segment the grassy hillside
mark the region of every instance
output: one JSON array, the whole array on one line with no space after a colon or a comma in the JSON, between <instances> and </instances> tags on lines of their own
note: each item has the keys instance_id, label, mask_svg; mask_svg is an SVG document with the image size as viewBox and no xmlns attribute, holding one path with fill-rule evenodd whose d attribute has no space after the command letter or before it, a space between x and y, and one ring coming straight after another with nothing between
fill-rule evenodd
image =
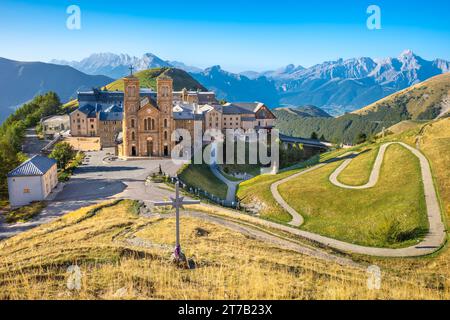
<instances>
[{"instance_id":1,"label":"grassy hillside","mask_svg":"<svg viewBox=\"0 0 450 320\"><path fill-rule=\"evenodd\" d=\"M320 136L324 135L328 141L337 142L353 143L361 132L371 136L381 132L383 128L388 128L400 122L407 120L431 120L450 112L450 72L435 77L385 98L358 111L336 118L325 118L304 116L298 113L281 110L274 111L278 119L276 125L284 134L302 137L310 137L313 131Z\"/></svg>"},{"instance_id":2,"label":"grassy hillside","mask_svg":"<svg viewBox=\"0 0 450 320\"><path fill-rule=\"evenodd\" d=\"M354 114L363 115L378 115L381 121L382 115L391 113L404 114L408 119L417 120L429 120L435 118L445 111L450 111L450 102L447 100L450 95L450 73L439 75L428 80L398 92L380 100L360 110L353 112Z\"/></svg>"},{"instance_id":3,"label":"grassy hillside","mask_svg":"<svg viewBox=\"0 0 450 320\"><path fill-rule=\"evenodd\" d=\"M435 180L440 192L443 208L446 213L447 219L450 219L450 141L450 117L442 120L425 125L418 137L420 149L423 151L430 161Z\"/></svg>"},{"instance_id":4,"label":"grassy hillside","mask_svg":"<svg viewBox=\"0 0 450 320\"><path fill-rule=\"evenodd\" d=\"M355 195L343 194L328 183L328 175L338 163L332 163L317 171L303 176L294 187L290 181L284 188L286 199L297 205L297 209L305 215L308 225L308 215L319 215L328 216L331 220L327 223L317 228L313 228L315 232L328 228L330 233L339 233L339 227L331 221L335 219L340 223L340 213L352 212L364 215L378 207L383 206L385 201L393 203L392 207L387 211L398 210L405 212L411 212L410 208L404 206L408 204L415 209L413 216L409 215L405 220L401 214L403 223L408 223L415 219L418 228L423 227L422 205L420 191L421 182L417 175L416 159L411 154L396 147L393 151L388 149L387 155L392 158L391 164L385 163L382 169L386 174L381 173L380 179L384 179L386 190L390 189L394 197L387 194L383 196L377 193L371 195L366 194L367 190L359 190ZM366 182L378 147L381 143L391 141L402 141L414 146L419 138L420 148L429 159L447 217L450 216L450 171L448 165L450 161L450 119L443 119L427 124L422 124L404 132L379 139L376 144L367 144L358 146L352 149L333 151L320 155L320 162L352 150L357 151L370 150L360 155L338 178L343 182L356 185ZM273 176L259 176L244 182L239 187L237 196L244 205L252 205L257 202L260 211L260 215L275 221L285 222L290 221L290 216L275 201L270 191L270 185L274 182L296 173L303 169L296 169ZM373 225L378 226L380 230L373 230L374 239L370 240L371 234L366 233L367 237L362 236L368 229L359 234L367 241L381 241L382 220ZM358 202L362 194L370 202L375 201L374 206L369 208L365 208L366 204ZM363 226L357 226L350 228L351 232L344 231L352 221L348 221L341 231L346 234L350 235ZM395 203L409 193L414 196L414 202L406 201ZM396 164L400 165L400 169L392 167ZM354 221L364 223L360 218ZM396 220L386 220L388 224ZM348 208L344 210L338 208Z\"/></svg>"},{"instance_id":5,"label":"grassy hillside","mask_svg":"<svg viewBox=\"0 0 450 320\"><path fill-rule=\"evenodd\" d=\"M308 138L315 132L319 137L323 136L328 141L339 143L354 144L359 133L364 133L369 137L382 130L383 126L389 127L391 124L370 120L358 115L348 115L338 118L310 117L304 117L285 110L275 110L274 113L277 117L276 126L281 133L292 136Z\"/></svg>"},{"instance_id":6,"label":"grassy hillside","mask_svg":"<svg viewBox=\"0 0 450 320\"><path fill-rule=\"evenodd\" d=\"M227 185L220 180L214 175L206 164L198 165L191 164L183 167L179 170L178 176L182 181L190 186L195 188L199 188L213 195L222 199L226 199L227 192L228 188Z\"/></svg>"},{"instance_id":7,"label":"grassy hillside","mask_svg":"<svg viewBox=\"0 0 450 320\"><path fill-rule=\"evenodd\" d=\"M181 242L188 257L193 257L197 267L192 270L179 269L172 264L169 259L174 243L174 219L146 218L136 216L134 202L123 201L111 206L100 205L93 208L85 208L66 215L54 222L38 227L0 243L0 299L415 299L448 299L450 295L448 288L439 289L437 280L421 275L425 271L419 267L406 277L402 274L398 275L392 268L384 270L381 290L368 290L366 271L342 266L278 248L273 245L251 238L222 226L201 219L182 217ZM82 274L81 291L67 289L68 267L72 265L78 265Z\"/></svg>"},{"instance_id":8,"label":"grassy hillside","mask_svg":"<svg viewBox=\"0 0 450 320\"><path fill-rule=\"evenodd\" d=\"M207 89L197 81L193 78L186 72L182 70L173 68L155 68L152 69L141 71L134 74L140 81L141 88L150 88L156 91L156 78L161 75L165 75L170 76L173 80L173 86L175 91L179 91L185 88L189 90L196 90L207 91ZM117 90L122 91L124 90L124 86L123 79L119 79L105 86L108 90L113 91Z\"/></svg>"},{"instance_id":9,"label":"grassy hillside","mask_svg":"<svg viewBox=\"0 0 450 320\"><path fill-rule=\"evenodd\" d=\"M282 196L296 211L300 212L305 219L305 224L300 228L337 239L369 246L386 247L395 247L412 245L424 235L428 228L423 190L418 159L402 146L394 145L387 149L381 171L379 180L375 187L363 190L352 190L335 187L327 178L343 161L338 161L327 165L281 185L278 190ZM365 171L362 176L366 181L372 167L366 165L374 160L362 158L361 163L357 156L353 161L353 168L361 165ZM352 168L347 168L344 172L351 172Z\"/></svg>"},{"instance_id":10,"label":"grassy hillside","mask_svg":"<svg viewBox=\"0 0 450 320\"><path fill-rule=\"evenodd\" d=\"M360 153L357 158L352 161L347 167L338 177L338 181L347 185L356 186L363 185L368 182L370 174L374 164L379 148L371 146L365 150Z\"/></svg>"},{"instance_id":11,"label":"grassy hillside","mask_svg":"<svg viewBox=\"0 0 450 320\"><path fill-rule=\"evenodd\" d=\"M408 120L404 120L404 121L398 123L386 129L385 133L388 134L398 134L413 129L418 128L424 125L427 121Z\"/></svg>"}]
</instances>

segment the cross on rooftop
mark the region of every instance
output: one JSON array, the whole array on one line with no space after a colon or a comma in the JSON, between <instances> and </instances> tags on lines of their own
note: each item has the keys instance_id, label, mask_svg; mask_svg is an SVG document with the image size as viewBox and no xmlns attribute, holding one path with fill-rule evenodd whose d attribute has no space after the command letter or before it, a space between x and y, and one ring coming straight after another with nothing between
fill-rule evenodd
<instances>
[{"instance_id":1,"label":"cross on rooftop","mask_svg":"<svg viewBox=\"0 0 450 320\"><path fill-rule=\"evenodd\" d=\"M129 68L130 72L130 75L133 75L133 72L134 68L131 64Z\"/></svg>"},{"instance_id":2,"label":"cross on rooftop","mask_svg":"<svg viewBox=\"0 0 450 320\"><path fill-rule=\"evenodd\" d=\"M175 185L176 189L175 198L171 197L171 201L153 202L154 206L171 206L176 209L176 243L175 250L174 254L177 259L179 258L181 251L180 240L180 236L179 213L179 209L184 205L194 204L198 204L201 202L198 200L184 200L184 197L180 197L179 194L179 186L180 182L178 180Z\"/></svg>"}]
</instances>

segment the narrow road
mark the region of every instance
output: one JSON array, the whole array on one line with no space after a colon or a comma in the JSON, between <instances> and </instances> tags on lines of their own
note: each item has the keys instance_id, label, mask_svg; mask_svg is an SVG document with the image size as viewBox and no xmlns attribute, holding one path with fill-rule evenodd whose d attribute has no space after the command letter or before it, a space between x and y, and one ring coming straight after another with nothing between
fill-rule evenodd
<instances>
[{"instance_id":1,"label":"narrow road","mask_svg":"<svg viewBox=\"0 0 450 320\"><path fill-rule=\"evenodd\" d=\"M381 166L386 149L390 145L395 144L399 144L409 150L419 159L427 209L427 215L429 223L429 231L423 240L416 245L409 247L396 249L367 247L349 243L308 232L300 230L294 233L332 248L346 252L376 256L391 257L410 257L426 255L434 252L440 248L446 239L446 234L444 225L441 218L441 211L434 184L429 163L425 156L418 150L402 142L391 142L381 146L369 179L369 182L362 186L347 186L336 180L339 174L348 166L352 159L348 159L336 169L330 177L330 182L339 187L350 189L363 189L372 187L377 183ZM278 192L278 186L301 175L319 168L326 164L320 164L311 168L277 182L271 185L271 191L276 201L287 211L293 216L291 225L298 227L303 223L303 219L300 214L285 201Z\"/></svg>"},{"instance_id":2,"label":"narrow road","mask_svg":"<svg viewBox=\"0 0 450 320\"><path fill-rule=\"evenodd\" d=\"M216 177L227 185L227 193L226 200L228 201L232 201L232 202L236 201L236 194L237 186L243 181L241 180L237 181L233 181L229 180L221 174L221 173L217 165L218 164L212 164L211 166L210 164L210 169L212 172Z\"/></svg>"},{"instance_id":3,"label":"narrow road","mask_svg":"<svg viewBox=\"0 0 450 320\"><path fill-rule=\"evenodd\" d=\"M22 148L22 150L27 156L31 157L34 155L40 154L41 150L51 141L47 139L42 139L42 140L38 138L36 131L34 128L28 128L25 132L25 137L24 142Z\"/></svg>"},{"instance_id":4,"label":"narrow road","mask_svg":"<svg viewBox=\"0 0 450 320\"><path fill-rule=\"evenodd\" d=\"M67 213L74 211L78 209L112 199L120 199L124 198L138 200L154 201L168 199L174 193L160 188L155 183L145 184L146 177L152 172L157 172L161 163L163 171L172 175L177 172L179 165L175 164L170 160L156 160L116 161L104 164L103 159L107 156L107 152L113 152L113 150L106 149L98 152L86 152L86 157L83 165L76 169L75 173L62 189L52 200L47 202L47 206L35 217L28 222L9 224L0 220L0 239L8 238L35 227L52 221ZM37 146L33 142L29 145ZM34 135L32 130L29 135Z\"/></svg>"}]
</instances>

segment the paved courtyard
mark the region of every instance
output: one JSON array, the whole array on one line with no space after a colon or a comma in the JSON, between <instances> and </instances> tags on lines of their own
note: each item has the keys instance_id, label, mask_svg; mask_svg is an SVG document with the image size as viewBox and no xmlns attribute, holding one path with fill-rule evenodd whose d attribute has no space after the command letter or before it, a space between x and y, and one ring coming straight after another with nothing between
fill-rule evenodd
<instances>
[{"instance_id":1,"label":"paved courtyard","mask_svg":"<svg viewBox=\"0 0 450 320\"><path fill-rule=\"evenodd\" d=\"M64 214L82 207L112 199L119 199L123 198L147 201L165 200L174 195L172 191L163 189L152 183L145 185L145 179L153 172L157 172L160 164L163 171L174 176L182 164L175 164L171 159L146 159L125 161L109 159L114 152L113 148L100 151L86 153L86 157L83 165L76 169L72 177L42 212L39 216L29 222L10 225L0 223L0 239L8 237L52 220Z\"/></svg>"},{"instance_id":2,"label":"paved courtyard","mask_svg":"<svg viewBox=\"0 0 450 320\"><path fill-rule=\"evenodd\" d=\"M161 165L163 171L174 176L180 167L172 161L167 159L153 159L122 161L124 160L111 160L107 158L113 153L113 149L106 149L98 152L87 152L84 164L76 169L75 173L70 181L58 195L54 201L89 200L102 200L110 198L127 198L139 200L161 200L161 197L167 197L169 192L160 188L153 184L145 185L145 180L151 173L159 171L159 165Z\"/></svg>"}]
</instances>

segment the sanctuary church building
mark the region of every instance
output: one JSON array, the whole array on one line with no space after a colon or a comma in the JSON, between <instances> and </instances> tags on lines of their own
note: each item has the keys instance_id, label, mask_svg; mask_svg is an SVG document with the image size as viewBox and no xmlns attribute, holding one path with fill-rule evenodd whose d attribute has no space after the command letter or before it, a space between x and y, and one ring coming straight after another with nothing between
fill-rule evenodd
<instances>
[{"instance_id":1,"label":"sanctuary church building","mask_svg":"<svg viewBox=\"0 0 450 320\"><path fill-rule=\"evenodd\" d=\"M140 80L132 74L124 78L124 92L95 90L78 93L79 108L70 114L71 135L75 137L99 137L102 147L109 147L116 146L119 156L128 157L169 157L175 144L171 139L172 132L177 129L187 129L194 137L194 125L198 125L204 131L208 129L272 129L276 118L269 108L262 103L257 102L249 103L233 103L219 104L213 92L189 91L185 89L178 91L173 91L173 80L168 76L163 74L157 78L156 91L140 88Z\"/></svg>"}]
</instances>

